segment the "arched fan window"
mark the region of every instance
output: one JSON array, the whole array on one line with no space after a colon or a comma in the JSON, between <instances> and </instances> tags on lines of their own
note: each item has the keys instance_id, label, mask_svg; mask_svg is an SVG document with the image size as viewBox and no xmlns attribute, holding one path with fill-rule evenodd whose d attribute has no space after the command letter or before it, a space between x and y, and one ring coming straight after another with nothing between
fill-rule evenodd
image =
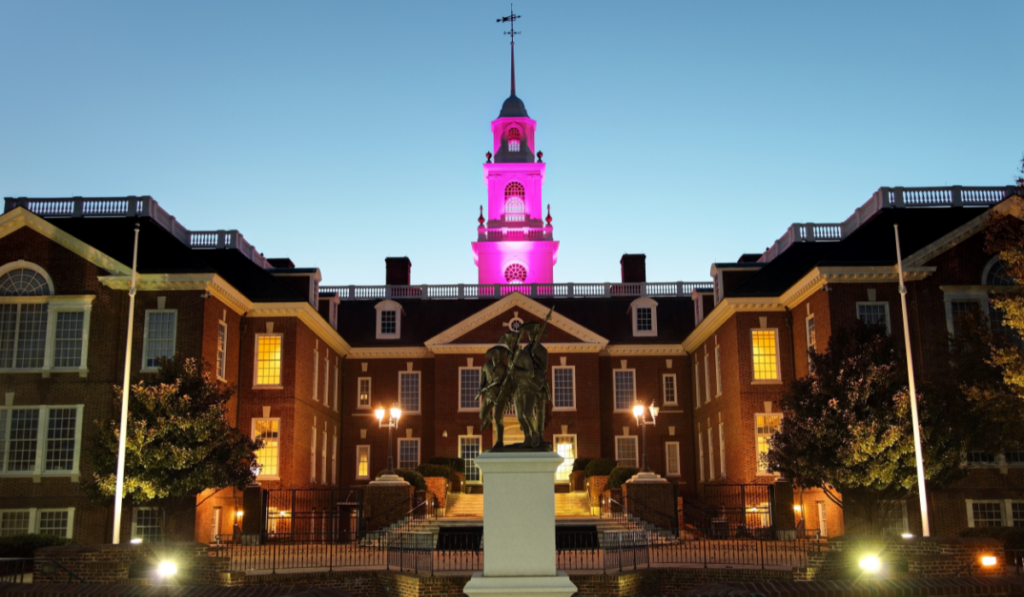
<instances>
[{"instance_id":1,"label":"arched fan window","mask_svg":"<svg viewBox=\"0 0 1024 597\"><path fill-rule=\"evenodd\" d=\"M1016 281L1006 272L1003 262L997 258L990 264L986 273L984 281L985 285L994 286L1012 286L1016 285Z\"/></svg>"},{"instance_id":2,"label":"arched fan window","mask_svg":"<svg viewBox=\"0 0 1024 597\"><path fill-rule=\"evenodd\" d=\"M525 193L523 185L518 182L510 182L505 189L505 198L504 217L505 221L509 221L520 222L525 220Z\"/></svg>"},{"instance_id":3,"label":"arched fan window","mask_svg":"<svg viewBox=\"0 0 1024 597\"><path fill-rule=\"evenodd\" d=\"M527 276L527 271L524 265L513 263L506 267L504 274L507 282L510 283L525 283Z\"/></svg>"},{"instance_id":4,"label":"arched fan window","mask_svg":"<svg viewBox=\"0 0 1024 597\"><path fill-rule=\"evenodd\" d=\"M520 151L520 132L518 128L512 127L508 132L508 145L509 151L514 152Z\"/></svg>"},{"instance_id":5,"label":"arched fan window","mask_svg":"<svg viewBox=\"0 0 1024 597\"><path fill-rule=\"evenodd\" d=\"M19 268L10 271L0 277L0 296L45 296L51 294L49 283L42 274L34 270L26 268Z\"/></svg>"}]
</instances>

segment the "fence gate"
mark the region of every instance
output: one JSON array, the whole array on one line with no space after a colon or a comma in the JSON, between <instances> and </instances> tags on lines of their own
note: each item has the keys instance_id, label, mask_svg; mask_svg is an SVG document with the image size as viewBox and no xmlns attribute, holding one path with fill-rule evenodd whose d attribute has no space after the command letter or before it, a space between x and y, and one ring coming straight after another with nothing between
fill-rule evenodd
<instances>
[{"instance_id":1,"label":"fence gate","mask_svg":"<svg viewBox=\"0 0 1024 597\"><path fill-rule=\"evenodd\" d=\"M341 540L352 536L351 520L354 512L357 518L362 502L361 489L275 489L267 491L266 530L268 539L285 538L294 541L330 541Z\"/></svg>"},{"instance_id":2,"label":"fence gate","mask_svg":"<svg viewBox=\"0 0 1024 597\"><path fill-rule=\"evenodd\" d=\"M718 526L722 532L738 533L749 532L756 535L759 529L769 529L773 527L774 485L734 484L705 484L704 489L704 504L712 514L712 531Z\"/></svg>"}]
</instances>

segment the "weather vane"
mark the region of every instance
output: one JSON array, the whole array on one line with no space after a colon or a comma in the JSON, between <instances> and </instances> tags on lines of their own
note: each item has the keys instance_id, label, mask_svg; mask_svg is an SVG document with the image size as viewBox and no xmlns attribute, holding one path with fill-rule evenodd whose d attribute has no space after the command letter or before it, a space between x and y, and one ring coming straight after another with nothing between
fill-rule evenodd
<instances>
[{"instance_id":1,"label":"weather vane","mask_svg":"<svg viewBox=\"0 0 1024 597\"><path fill-rule=\"evenodd\" d=\"M510 15L497 19L496 22L501 23L509 22L510 26L510 30L503 33L511 36L511 42L514 46L514 35L521 33L514 30L514 22L522 17L513 13L515 12L512 9L512 5L510 5Z\"/></svg>"}]
</instances>

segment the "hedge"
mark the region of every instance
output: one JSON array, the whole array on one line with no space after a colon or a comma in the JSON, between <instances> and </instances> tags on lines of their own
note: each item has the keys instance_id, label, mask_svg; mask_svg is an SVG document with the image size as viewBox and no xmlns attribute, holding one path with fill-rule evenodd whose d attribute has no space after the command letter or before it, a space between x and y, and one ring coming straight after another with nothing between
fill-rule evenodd
<instances>
[{"instance_id":1,"label":"hedge","mask_svg":"<svg viewBox=\"0 0 1024 597\"><path fill-rule=\"evenodd\" d=\"M46 547L66 545L70 544L72 540L51 535L35 534L20 534L0 538L0 558L33 558L35 550Z\"/></svg>"},{"instance_id":2,"label":"hedge","mask_svg":"<svg viewBox=\"0 0 1024 597\"><path fill-rule=\"evenodd\" d=\"M416 489L419 490L425 490L427 489L424 477L423 475L415 470L395 469L394 473L402 478ZM386 473L386 470L382 470L378 475L378 477Z\"/></svg>"},{"instance_id":3,"label":"hedge","mask_svg":"<svg viewBox=\"0 0 1024 597\"><path fill-rule=\"evenodd\" d=\"M615 467L610 473L607 487L610 489L618 489L633 476L640 472L640 469L635 467L623 467Z\"/></svg>"},{"instance_id":4,"label":"hedge","mask_svg":"<svg viewBox=\"0 0 1024 597\"><path fill-rule=\"evenodd\" d=\"M572 470L573 472L580 471L585 471L587 466L593 459L589 458L576 458L574 462Z\"/></svg>"},{"instance_id":5,"label":"hedge","mask_svg":"<svg viewBox=\"0 0 1024 597\"><path fill-rule=\"evenodd\" d=\"M430 464L440 465L449 467L453 471L461 472L465 470L465 459L454 457L433 457L427 462Z\"/></svg>"},{"instance_id":6,"label":"hedge","mask_svg":"<svg viewBox=\"0 0 1024 597\"><path fill-rule=\"evenodd\" d=\"M416 471L420 473L424 477L438 477L449 478L453 470L448 466L429 463L423 463L417 467Z\"/></svg>"},{"instance_id":7,"label":"hedge","mask_svg":"<svg viewBox=\"0 0 1024 597\"><path fill-rule=\"evenodd\" d=\"M611 471L617 466L617 462L615 460L603 458L598 458L590 461L585 468L586 475L588 478L594 476L605 476L610 475Z\"/></svg>"}]
</instances>

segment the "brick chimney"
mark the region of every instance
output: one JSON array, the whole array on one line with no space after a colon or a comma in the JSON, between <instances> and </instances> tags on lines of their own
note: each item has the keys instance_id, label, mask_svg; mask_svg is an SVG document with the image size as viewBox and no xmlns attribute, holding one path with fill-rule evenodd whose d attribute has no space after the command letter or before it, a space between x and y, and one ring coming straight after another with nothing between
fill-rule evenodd
<instances>
[{"instance_id":1,"label":"brick chimney","mask_svg":"<svg viewBox=\"0 0 1024 597\"><path fill-rule=\"evenodd\" d=\"M395 285L406 286L410 285L411 275L411 262L408 257L389 257L385 259L386 267L386 285Z\"/></svg>"},{"instance_id":2,"label":"brick chimney","mask_svg":"<svg viewBox=\"0 0 1024 597\"><path fill-rule=\"evenodd\" d=\"M645 254L624 254L620 260L622 280L622 283L641 283L646 282Z\"/></svg>"}]
</instances>

